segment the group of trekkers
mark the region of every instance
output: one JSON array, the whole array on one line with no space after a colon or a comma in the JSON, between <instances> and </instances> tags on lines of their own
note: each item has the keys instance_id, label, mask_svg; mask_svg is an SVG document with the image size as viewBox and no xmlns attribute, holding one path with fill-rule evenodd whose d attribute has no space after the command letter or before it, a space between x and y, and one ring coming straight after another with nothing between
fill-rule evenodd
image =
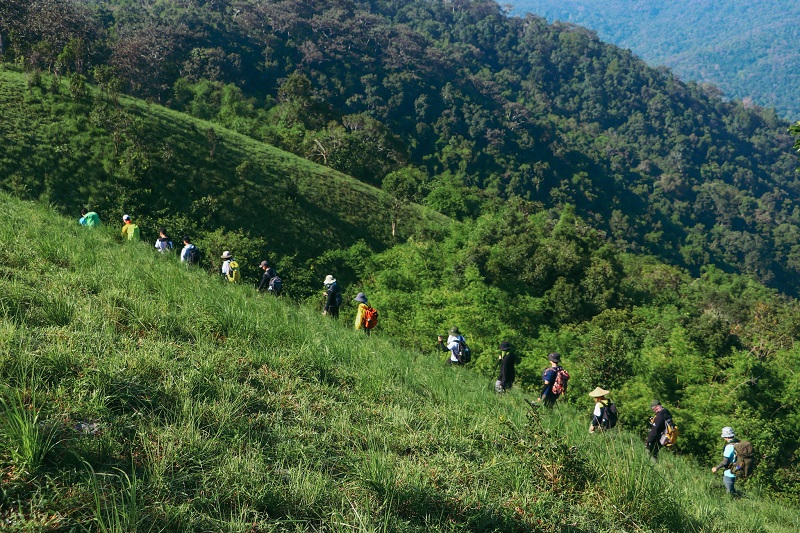
<instances>
[{"instance_id":1,"label":"group of trekkers","mask_svg":"<svg viewBox=\"0 0 800 533\"><path fill-rule=\"evenodd\" d=\"M370 305L364 292L359 292L353 300L358 304L354 329L363 331L369 336L378 321L378 311ZM327 275L323 283L325 299L323 314L337 320L342 303L342 291L333 275ZM260 282L256 287L257 291L278 296L282 295L283 281L266 259L258 265L262 272ZM220 273L223 278L233 283L241 282L240 266L230 250L225 250L220 257L222 261ZM191 242L191 238L187 235L182 238L183 246L180 253L180 261L189 266L197 266L202 258L199 248ZM120 234L124 241L136 242L141 240L141 231L128 214L124 214L122 218L123 224ZM174 251L174 244L169 236L166 228L162 227L153 247L159 252L166 254ZM88 227L100 226L101 222L97 212L81 209L80 225Z\"/></svg>"},{"instance_id":2,"label":"group of trekkers","mask_svg":"<svg viewBox=\"0 0 800 533\"><path fill-rule=\"evenodd\" d=\"M725 487L729 495L736 495L734 484L737 476L743 478L750 475L754 465L753 448L750 442L736 440L733 428L727 426L722 429L721 437L725 440L722 462L711 469L713 474L724 468L723 478ZM662 406L660 400L652 400L650 408L655 415L649 419L650 430L645 441L645 446L652 462L657 462L660 448L673 446L676 442L678 434L678 428L668 410ZM558 399L566 392L570 375L561 365L561 356L557 351L548 354L549 366L542 371L542 386L536 399L531 405L540 404L548 408L555 406ZM618 420L618 412L616 404L608 398L610 391L597 387L587 395L595 401L589 426L589 433L599 433L616 427ZM470 349L457 327L452 327L446 339L442 334L437 336L437 351L448 352L447 364L463 365L469 362L471 358ZM515 367L516 359L509 342L503 341L498 348L500 352L498 359L499 375L495 383L495 392L504 393L512 387L515 377Z\"/></svg>"},{"instance_id":3,"label":"group of trekkers","mask_svg":"<svg viewBox=\"0 0 800 533\"><path fill-rule=\"evenodd\" d=\"M722 429L721 437L725 440L722 462L710 469L715 473L724 468L723 478L725 489L731 495L737 494L734 486L736 478L749 476L754 466L753 448L750 442L736 439L733 428L727 426ZM674 446L678 435L678 429L669 410L663 407L659 400L652 400L650 408L655 415L649 419L650 430L645 440L645 446L652 462L657 462L661 448ZM536 399L531 405L540 404L547 408L554 407L558 399L566 393L570 375L561 365L561 356L557 351L548 354L549 366L542 371L542 386ZM618 415L616 404L608 398L610 391L597 387L587 395L595 401L589 428L589 433L598 433L612 429L617 425ZM437 352L448 352L447 363L453 365L465 365L471 361L471 350L458 327L452 327L447 336L437 335ZM512 388L515 378L515 366L517 358L509 341L502 341L498 348L499 354L497 364L500 370L494 386L496 393L503 393ZM324 292L323 315L337 320L343 300L341 287L334 277L328 273L323 282ZM370 335L378 320L378 311L369 304L367 296L360 291L353 300L358 304L354 326L354 330L361 330ZM256 290L281 296L283 281L265 259L259 266L263 273ZM240 266L229 250L222 253L221 275L229 281L235 283L241 280ZM198 265L201 256L200 251L185 235L179 261L188 265ZM136 242L141 239L140 231L129 215L124 214L121 232L123 239ZM165 228L161 228L154 246L161 254L173 252L173 244ZM81 209L80 224L87 227L100 226L100 219L96 212Z\"/></svg>"}]
</instances>

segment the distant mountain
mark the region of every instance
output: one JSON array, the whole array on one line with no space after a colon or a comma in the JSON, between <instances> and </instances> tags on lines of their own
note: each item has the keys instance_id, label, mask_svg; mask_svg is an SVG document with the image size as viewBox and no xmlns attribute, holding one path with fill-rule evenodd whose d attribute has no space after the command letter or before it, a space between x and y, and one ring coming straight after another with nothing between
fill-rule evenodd
<instances>
[{"instance_id":1,"label":"distant mountain","mask_svg":"<svg viewBox=\"0 0 800 533\"><path fill-rule=\"evenodd\" d=\"M779 114L793 120L800 118L800 95L795 89L800 82L800 52L796 45L800 36L800 4L787 0L765 0L758 2L743 2L735 0L707 0L690 2L671 0L608 0L601 2L590 0L519 0L510 2L514 14L531 13L545 17L550 21L564 21L587 27L597 32L601 39L631 50L652 65L665 65L671 68L683 79L715 84L729 97L746 100L765 107L775 107Z\"/></svg>"}]
</instances>

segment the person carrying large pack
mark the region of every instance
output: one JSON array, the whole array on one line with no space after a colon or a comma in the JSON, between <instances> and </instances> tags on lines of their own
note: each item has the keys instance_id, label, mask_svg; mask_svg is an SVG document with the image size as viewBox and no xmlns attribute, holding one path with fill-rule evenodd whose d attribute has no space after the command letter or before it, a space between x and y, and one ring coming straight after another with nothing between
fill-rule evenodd
<instances>
[{"instance_id":1,"label":"person carrying large pack","mask_svg":"<svg viewBox=\"0 0 800 533\"><path fill-rule=\"evenodd\" d=\"M570 377L569 373L560 366L561 357L558 352L553 352L548 355L550 366L543 371L542 378L543 385L538 400L542 402L546 407L553 407L558 398L563 394L566 393L568 381Z\"/></svg>"},{"instance_id":2,"label":"person carrying large pack","mask_svg":"<svg viewBox=\"0 0 800 533\"><path fill-rule=\"evenodd\" d=\"M230 251L225 250L222 255L223 263L221 269L221 273L229 282L236 283L240 281L241 277L238 262L233 257Z\"/></svg>"},{"instance_id":3,"label":"person carrying large pack","mask_svg":"<svg viewBox=\"0 0 800 533\"><path fill-rule=\"evenodd\" d=\"M459 328L454 326L450 330L445 344L443 336L441 335L437 336L438 346L441 351L450 351L450 356L448 360L448 364L454 364L463 365L467 363L471 360L471 351L464 338L460 333Z\"/></svg>"},{"instance_id":4,"label":"person carrying large pack","mask_svg":"<svg viewBox=\"0 0 800 533\"><path fill-rule=\"evenodd\" d=\"M723 482L728 494L732 496L736 496L735 483L737 477L745 478L751 474L754 466L753 447L749 441L740 441L736 439L734 431L732 427L727 426L722 428L721 438L726 442L723 452L723 460L717 465L711 468L713 474L721 469L725 469L723 473Z\"/></svg>"},{"instance_id":5,"label":"person carrying large pack","mask_svg":"<svg viewBox=\"0 0 800 533\"><path fill-rule=\"evenodd\" d=\"M652 400L650 407L655 414L650 420L651 429L646 439L645 444L650 454L651 461L657 462L659 452L662 447L670 447L675 444L678 432L671 413L665 408L661 404L659 400Z\"/></svg>"},{"instance_id":6,"label":"person carrying large pack","mask_svg":"<svg viewBox=\"0 0 800 533\"><path fill-rule=\"evenodd\" d=\"M354 327L357 330L363 329L366 335L370 335L373 328L377 325L378 317L378 311L369 305L366 295L360 292L353 300L359 303L356 317Z\"/></svg>"},{"instance_id":7,"label":"person carrying large pack","mask_svg":"<svg viewBox=\"0 0 800 533\"><path fill-rule=\"evenodd\" d=\"M259 268L264 271L260 283L257 288L258 292L269 291L270 289L272 280L277 276L275 270L271 268L266 260L265 260L260 263Z\"/></svg>"},{"instance_id":8,"label":"person carrying large pack","mask_svg":"<svg viewBox=\"0 0 800 533\"><path fill-rule=\"evenodd\" d=\"M592 420L590 424L589 431L591 433L610 429L616 426L618 418L617 408L613 401L607 398L610 391L597 387L588 395L595 400Z\"/></svg>"},{"instance_id":9,"label":"person carrying large pack","mask_svg":"<svg viewBox=\"0 0 800 533\"><path fill-rule=\"evenodd\" d=\"M187 235L182 238L184 246L182 249L180 257L181 262L191 266L196 266L200 263L201 255L199 248L195 245L191 243L191 238Z\"/></svg>"}]
</instances>

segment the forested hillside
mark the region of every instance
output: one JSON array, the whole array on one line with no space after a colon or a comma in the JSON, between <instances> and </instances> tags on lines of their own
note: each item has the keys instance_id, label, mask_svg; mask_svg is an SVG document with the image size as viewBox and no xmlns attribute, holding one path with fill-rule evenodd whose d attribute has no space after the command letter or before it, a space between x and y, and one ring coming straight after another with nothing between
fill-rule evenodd
<instances>
[{"instance_id":1,"label":"forested hillside","mask_svg":"<svg viewBox=\"0 0 800 533\"><path fill-rule=\"evenodd\" d=\"M666 69L651 69L629 52L601 43L593 34L578 28L548 24L541 17L507 18L494 2L258 2L244 0L200 3L56 0L8 0L0 15L5 57L33 71L49 71L78 80L86 78L213 121L377 185L396 172L388 183L399 200L418 200L443 213L463 219L477 216L490 199L518 197L558 208L571 204L621 250L651 253L697 272L706 263L749 273L787 293L797 294L800 286L800 210L794 209L797 190L796 162L784 122L770 111L721 100L713 89L679 81ZM24 159L2 169L5 176L32 172Z\"/></svg>"},{"instance_id":2,"label":"forested hillside","mask_svg":"<svg viewBox=\"0 0 800 533\"><path fill-rule=\"evenodd\" d=\"M800 489L797 470L800 415L798 384L800 232L795 156L787 127L774 113L724 101L706 88L677 81L667 69L652 70L628 52L604 44L583 29L547 24L542 18L507 19L495 3L155 2L91 2L41 0L1 4L0 30L7 62L0 73L0 184L20 197L42 199L74 217L82 205L98 210L106 224L114 225L126 211L141 221L146 239L163 223L175 234L191 233L205 252L204 268L216 273L221 250L233 250L245 267L245 282L255 282L257 262L268 256L286 280L286 296L317 305L323 277L333 272L345 288L346 302L363 289L381 312L380 333L416 350L432 350L436 335L457 324L468 336L477 356L471 366L488 379L495 377L497 343L511 340L520 351L518 386L532 391L539 383L546 352L560 350L573 373L573 402L598 385L615 390L626 426L643 435L652 397L660 397L681 420L682 438L676 450L709 465L719 457L718 427L734 424L755 443L762 463L755 484L769 494L796 503Z\"/></svg>"},{"instance_id":3,"label":"forested hillside","mask_svg":"<svg viewBox=\"0 0 800 533\"><path fill-rule=\"evenodd\" d=\"M697 2L646 0L612 0L600 2L589 0L517 0L511 3L515 14L533 13L545 17L552 22L556 20L577 24L595 30L603 40L631 50L652 65L667 65L683 79L716 85L729 97L776 109L779 115L795 120L800 118L800 99L795 91L787 89L800 83L800 54L796 47L800 31L796 23L800 10L796 2L785 0L766 0L755 3L732 0L711 0Z\"/></svg>"}]
</instances>

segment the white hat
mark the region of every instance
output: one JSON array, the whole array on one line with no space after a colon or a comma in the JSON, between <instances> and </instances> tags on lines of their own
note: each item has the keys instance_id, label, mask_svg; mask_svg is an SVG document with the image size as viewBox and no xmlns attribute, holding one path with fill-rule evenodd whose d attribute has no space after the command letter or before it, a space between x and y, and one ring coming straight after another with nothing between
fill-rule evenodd
<instances>
[{"instance_id":1,"label":"white hat","mask_svg":"<svg viewBox=\"0 0 800 533\"><path fill-rule=\"evenodd\" d=\"M609 394L610 391L602 389L603 388L597 387L587 395L591 397L603 397Z\"/></svg>"},{"instance_id":2,"label":"white hat","mask_svg":"<svg viewBox=\"0 0 800 533\"><path fill-rule=\"evenodd\" d=\"M232 258L232 255L230 251L227 250L223 252L223 253L221 256L222 259L228 259Z\"/></svg>"},{"instance_id":3,"label":"white hat","mask_svg":"<svg viewBox=\"0 0 800 533\"><path fill-rule=\"evenodd\" d=\"M336 280L331 274L327 275L323 283L326 285L328 285L332 284L336 282Z\"/></svg>"},{"instance_id":4,"label":"white hat","mask_svg":"<svg viewBox=\"0 0 800 533\"><path fill-rule=\"evenodd\" d=\"M131 220L131 219L130 215L126 214L124 214L122 218L124 220L122 221L127 221Z\"/></svg>"},{"instance_id":5,"label":"white hat","mask_svg":"<svg viewBox=\"0 0 800 533\"><path fill-rule=\"evenodd\" d=\"M725 426L727 427L723 427L721 437L724 438L734 438L735 435L732 427Z\"/></svg>"}]
</instances>

